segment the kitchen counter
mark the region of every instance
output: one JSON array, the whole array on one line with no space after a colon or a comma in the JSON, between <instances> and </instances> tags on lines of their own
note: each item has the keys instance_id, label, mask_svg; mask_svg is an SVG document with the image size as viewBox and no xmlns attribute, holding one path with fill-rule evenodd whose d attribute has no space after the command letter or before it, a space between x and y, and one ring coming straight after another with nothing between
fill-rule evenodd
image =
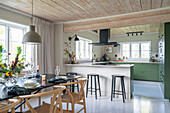
<instances>
[{"instance_id":1,"label":"kitchen counter","mask_svg":"<svg viewBox=\"0 0 170 113\"><path fill-rule=\"evenodd\" d=\"M127 64L131 63L129 64L134 63L144 63L157 64L161 64L163 62L156 62L142 61L127 61L123 62L113 61L104 61L100 62L93 62L96 63L118 63L123 64Z\"/></svg>"},{"instance_id":2,"label":"kitchen counter","mask_svg":"<svg viewBox=\"0 0 170 113\"><path fill-rule=\"evenodd\" d=\"M107 62L99 62L95 63L88 63L74 64L64 64L67 66L76 66L80 67L78 66L85 67L103 67L107 68L108 66L108 68L113 67L131 67L135 65L131 64L113 64L115 63L111 64L104 64Z\"/></svg>"},{"instance_id":3,"label":"kitchen counter","mask_svg":"<svg viewBox=\"0 0 170 113\"><path fill-rule=\"evenodd\" d=\"M126 91L127 99L130 99L131 97L132 91L133 89L131 85L131 81L133 73L133 70L134 64L118 64L102 63L102 65L100 61L99 63L94 62L96 63L91 63L73 64L65 64L67 72L75 72L84 76L85 77L88 75L86 74L96 73L94 74L99 74L100 78L101 91L102 95L105 95L110 96L111 92L111 86L112 82L111 75L116 75L125 76L125 87ZM121 89L119 78L116 82L116 90L121 90L120 87Z\"/></svg>"}]
</instances>

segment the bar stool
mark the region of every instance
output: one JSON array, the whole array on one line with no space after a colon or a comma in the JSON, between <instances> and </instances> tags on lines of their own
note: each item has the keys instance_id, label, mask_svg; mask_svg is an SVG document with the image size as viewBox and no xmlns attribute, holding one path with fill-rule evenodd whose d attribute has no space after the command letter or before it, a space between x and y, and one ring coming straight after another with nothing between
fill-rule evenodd
<instances>
[{"instance_id":1,"label":"bar stool","mask_svg":"<svg viewBox=\"0 0 170 113\"><path fill-rule=\"evenodd\" d=\"M88 82L87 80L86 94L86 98L88 95L88 91L92 91L91 92L91 96L93 91L94 93L95 91L95 96L97 100L97 90L99 90L100 95L101 97L101 93L100 84L99 75L97 74L88 74L87 76ZM91 78L91 87L90 88L88 87L89 83L89 75ZM93 82L92 84L92 78L94 77L95 88L92 87ZM97 88L97 83L96 85L97 81L96 83L96 76L98 80L98 89ZM94 91L92 90L95 89ZM89 89L90 89L91 90L89 90Z\"/></svg>"},{"instance_id":2,"label":"bar stool","mask_svg":"<svg viewBox=\"0 0 170 113\"><path fill-rule=\"evenodd\" d=\"M111 100L112 102L112 97L113 95L115 99L115 94L120 95L122 95L123 101L125 103L126 96L125 87L124 80L124 76L118 75L112 75L112 80L111 93ZM122 91L121 89L121 91L117 90L115 90L116 86L116 78L120 78L121 86ZM113 87L113 83L114 85L114 90Z\"/></svg>"},{"instance_id":3,"label":"bar stool","mask_svg":"<svg viewBox=\"0 0 170 113\"><path fill-rule=\"evenodd\" d=\"M74 86L74 88L77 87L77 91L79 94L79 84L75 85L71 85L69 86L70 92L75 92L74 91L73 88ZM67 73L66 74L66 75L71 76L77 76L78 74L73 72L69 72ZM75 82L71 80L70 80L70 82ZM71 90L72 90L73 91L71 91Z\"/></svg>"}]
</instances>

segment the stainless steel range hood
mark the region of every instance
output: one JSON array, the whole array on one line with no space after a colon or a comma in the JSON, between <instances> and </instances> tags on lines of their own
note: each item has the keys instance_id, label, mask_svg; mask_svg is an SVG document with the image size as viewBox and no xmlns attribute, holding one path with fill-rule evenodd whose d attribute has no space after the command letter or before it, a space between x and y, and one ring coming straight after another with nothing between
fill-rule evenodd
<instances>
[{"instance_id":1,"label":"stainless steel range hood","mask_svg":"<svg viewBox=\"0 0 170 113\"><path fill-rule=\"evenodd\" d=\"M99 46L112 45L116 45L114 46L120 45L116 42L110 42L110 29L101 29L100 31L100 35L99 39L100 37L100 42L98 43L88 43L95 46Z\"/></svg>"}]
</instances>

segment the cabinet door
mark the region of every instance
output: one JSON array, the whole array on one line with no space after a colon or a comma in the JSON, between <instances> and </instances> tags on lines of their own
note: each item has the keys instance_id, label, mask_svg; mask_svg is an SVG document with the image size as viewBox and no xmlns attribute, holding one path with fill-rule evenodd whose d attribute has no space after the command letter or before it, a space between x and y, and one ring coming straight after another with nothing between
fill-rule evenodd
<instances>
[{"instance_id":1,"label":"cabinet door","mask_svg":"<svg viewBox=\"0 0 170 113\"><path fill-rule=\"evenodd\" d=\"M135 64L134 69L134 79L138 80L142 80L155 81L159 81L159 64L154 64L146 63L142 63L140 64Z\"/></svg>"}]
</instances>

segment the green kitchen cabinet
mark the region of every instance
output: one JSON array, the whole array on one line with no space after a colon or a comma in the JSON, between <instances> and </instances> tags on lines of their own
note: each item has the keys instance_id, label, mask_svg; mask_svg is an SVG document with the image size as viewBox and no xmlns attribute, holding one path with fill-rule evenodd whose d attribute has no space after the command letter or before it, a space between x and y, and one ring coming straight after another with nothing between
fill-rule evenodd
<instances>
[{"instance_id":1,"label":"green kitchen cabinet","mask_svg":"<svg viewBox=\"0 0 170 113\"><path fill-rule=\"evenodd\" d=\"M160 81L160 64L158 63L131 63L123 62L119 62L117 63L112 63L115 64L134 64L134 68L133 77L131 77L135 80L139 80L154 81Z\"/></svg>"},{"instance_id":2,"label":"green kitchen cabinet","mask_svg":"<svg viewBox=\"0 0 170 113\"><path fill-rule=\"evenodd\" d=\"M160 81L159 72L159 63L154 63L156 64L150 63L134 63L134 73L133 77L134 76L133 78L136 80L141 80L156 81Z\"/></svg>"}]
</instances>

